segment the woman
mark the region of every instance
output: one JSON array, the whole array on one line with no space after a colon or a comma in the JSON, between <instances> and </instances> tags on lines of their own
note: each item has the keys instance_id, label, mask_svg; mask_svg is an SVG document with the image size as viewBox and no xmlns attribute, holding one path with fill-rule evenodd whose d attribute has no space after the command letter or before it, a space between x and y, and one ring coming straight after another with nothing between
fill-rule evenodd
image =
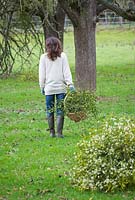
<instances>
[{"instance_id":1,"label":"woman","mask_svg":"<svg viewBox=\"0 0 135 200\"><path fill-rule=\"evenodd\" d=\"M62 52L60 40L54 37L48 37L46 41L46 49L47 53L41 55L39 66L39 81L41 92L46 98L46 107L48 123L50 131L50 135L51 137L55 137L54 117L54 113L55 99L56 97L56 105L57 125L57 137L63 138L62 129L63 131L64 118L63 103L66 93L66 91L67 85L70 89L70 91L75 91L74 86L72 81L72 77L69 66L66 54Z\"/></svg>"}]
</instances>

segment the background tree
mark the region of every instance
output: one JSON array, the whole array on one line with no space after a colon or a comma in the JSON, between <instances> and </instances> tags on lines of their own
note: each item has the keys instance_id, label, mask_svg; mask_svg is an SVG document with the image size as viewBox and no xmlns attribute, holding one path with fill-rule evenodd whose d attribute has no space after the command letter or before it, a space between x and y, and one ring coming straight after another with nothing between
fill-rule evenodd
<instances>
[{"instance_id":1,"label":"background tree","mask_svg":"<svg viewBox=\"0 0 135 200\"><path fill-rule=\"evenodd\" d=\"M38 10L37 15L40 16L41 19L44 32L44 36L46 40L47 37L54 36L60 39L63 46L64 25L65 19L65 13L63 9L61 7L59 3L55 0L54 2L53 0L51 6L50 4L48 5L47 1L44 1L41 5L41 2L39 6L38 5Z\"/></svg>"},{"instance_id":2,"label":"background tree","mask_svg":"<svg viewBox=\"0 0 135 200\"><path fill-rule=\"evenodd\" d=\"M0 75L3 76L8 76L12 71L13 67L16 61L20 67L21 68L26 62L28 66L32 64L31 63L29 58L32 54L38 57L39 57L34 50L37 45L40 45L40 48L42 48L42 43L40 35L36 30L32 19L32 15L31 14L26 12L24 8L25 8L25 4L20 4L20 2L16 0L9 1L11 0L3 0L1 1L0 14L0 64ZM30 42L33 41L32 43Z\"/></svg>"},{"instance_id":3,"label":"background tree","mask_svg":"<svg viewBox=\"0 0 135 200\"><path fill-rule=\"evenodd\" d=\"M93 0L73 0L75 1L58 0L63 9L64 9L68 16L71 20L73 24L74 30L75 50L76 67L75 68L76 76L76 80L77 86L81 89L85 89L92 90L96 88L96 59L95 42L95 38L96 18L96 2Z\"/></svg>"},{"instance_id":4,"label":"background tree","mask_svg":"<svg viewBox=\"0 0 135 200\"><path fill-rule=\"evenodd\" d=\"M33 0L35 1L28 0L23 1L25 2L23 6L25 6L25 11L29 13L31 14L29 15L35 15L40 17L42 22L42 25L44 33L44 38L46 39L47 37L54 36L60 39L63 45L63 34L64 30L65 14L64 10L61 7L57 0L48 0L50 1L45 0L39 1L41 0Z\"/></svg>"},{"instance_id":5,"label":"background tree","mask_svg":"<svg viewBox=\"0 0 135 200\"><path fill-rule=\"evenodd\" d=\"M96 58L95 41L95 37L96 19L97 17L100 13L101 12L106 9L110 9L126 19L131 20L135 20L135 18L132 6L135 2L134 0L129 1L121 0L116 1L110 0L97 0L96 2L92 0L58 0L60 4L65 11L72 22L74 27L75 48L76 64L76 76L77 86L82 89L86 89L91 90L96 89Z\"/></svg>"},{"instance_id":6,"label":"background tree","mask_svg":"<svg viewBox=\"0 0 135 200\"><path fill-rule=\"evenodd\" d=\"M30 55L35 55L39 60L39 54L44 51L44 42L42 40L40 32L36 30L35 24L33 20L33 16L37 15L43 20L41 25L44 31L44 38L53 35L59 38L63 45L63 39L64 25L65 15L63 11L60 7L57 1L53 1L53 9L50 3L52 1L48 1L42 0L44 1L33 0L35 1L27 0L22 1L14 0L11 1L7 0L2 0L0 10L0 38L1 36L0 45L0 75L8 76L12 71L14 65L17 60L20 66L20 70L24 64L31 65ZM38 45L41 50L38 55L34 50Z\"/></svg>"}]
</instances>

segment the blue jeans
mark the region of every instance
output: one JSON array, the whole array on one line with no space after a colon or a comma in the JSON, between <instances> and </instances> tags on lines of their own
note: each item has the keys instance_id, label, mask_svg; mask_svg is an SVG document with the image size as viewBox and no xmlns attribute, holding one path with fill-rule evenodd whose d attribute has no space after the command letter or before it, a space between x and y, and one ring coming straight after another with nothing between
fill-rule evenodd
<instances>
[{"instance_id":1,"label":"blue jeans","mask_svg":"<svg viewBox=\"0 0 135 200\"><path fill-rule=\"evenodd\" d=\"M66 95L65 93L59 93L61 94L46 95L46 105L47 117L49 117L53 115L54 115L55 99L56 97L56 113L57 117L59 115L64 115L64 99Z\"/></svg>"}]
</instances>

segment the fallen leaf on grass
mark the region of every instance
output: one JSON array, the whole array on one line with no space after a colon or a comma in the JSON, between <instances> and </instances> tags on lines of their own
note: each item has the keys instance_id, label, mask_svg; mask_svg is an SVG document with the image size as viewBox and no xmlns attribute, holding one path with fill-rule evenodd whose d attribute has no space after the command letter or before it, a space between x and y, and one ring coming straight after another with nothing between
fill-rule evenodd
<instances>
[{"instance_id":1,"label":"fallen leaf on grass","mask_svg":"<svg viewBox=\"0 0 135 200\"><path fill-rule=\"evenodd\" d=\"M68 198L60 196L59 199L60 200L68 200Z\"/></svg>"},{"instance_id":2,"label":"fallen leaf on grass","mask_svg":"<svg viewBox=\"0 0 135 200\"><path fill-rule=\"evenodd\" d=\"M64 176L69 176L69 172L67 171L65 171L64 174Z\"/></svg>"},{"instance_id":3,"label":"fallen leaf on grass","mask_svg":"<svg viewBox=\"0 0 135 200\"><path fill-rule=\"evenodd\" d=\"M22 109L19 109L17 112L17 114L24 113L26 111Z\"/></svg>"},{"instance_id":4,"label":"fallen leaf on grass","mask_svg":"<svg viewBox=\"0 0 135 200\"><path fill-rule=\"evenodd\" d=\"M55 190L47 189L42 189L44 190L40 189L37 189L37 195L43 195L47 193L53 193L54 191Z\"/></svg>"}]
</instances>

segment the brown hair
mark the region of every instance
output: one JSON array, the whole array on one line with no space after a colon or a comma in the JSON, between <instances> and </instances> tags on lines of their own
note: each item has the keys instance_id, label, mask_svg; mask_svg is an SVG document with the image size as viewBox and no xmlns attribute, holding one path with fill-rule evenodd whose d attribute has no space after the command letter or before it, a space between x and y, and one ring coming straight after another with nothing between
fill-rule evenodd
<instances>
[{"instance_id":1,"label":"brown hair","mask_svg":"<svg viewBox=\"0 0 135 200\"><path fill-rule=\"evenodd\" d=\"M61 48L61 43L59 39L55 37L50 37L46 39L46 47L48 58L54 61L56 58L61 56L62 49Z\"/></svg>"}]
</instances>

